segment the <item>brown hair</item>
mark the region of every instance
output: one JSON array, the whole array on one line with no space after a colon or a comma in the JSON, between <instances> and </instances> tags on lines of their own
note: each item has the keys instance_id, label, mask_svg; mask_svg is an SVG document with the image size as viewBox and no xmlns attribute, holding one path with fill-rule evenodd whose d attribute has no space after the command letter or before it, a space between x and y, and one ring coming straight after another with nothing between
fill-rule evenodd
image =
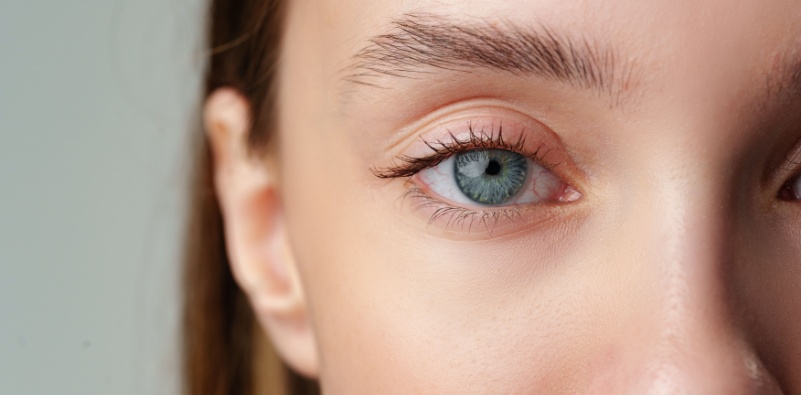
<instances>
[{"instance_id":1,"label":"brown hair","mask_svg":"<svg viewBox=\"0 0 801 395\"><path fill-rule=\"evenodd\" d=\"M203 132L194 134L195 163L187 234L183 279L183 309L182 348L184 393L188 395L251 395L262 391L271 394L299 395L320 393L316 383L298 375L282 364L257 325L247 299L233 279L225 246L221 214L213 185L211 152ZM248 144L253 154L264 153L269 146L274 119L274 79L280 49L283 15L283 0L210 0L206 42L208 53L203 100L219 87L232 87L249 99L253 112Z\"/></svg>"}]
</instances>

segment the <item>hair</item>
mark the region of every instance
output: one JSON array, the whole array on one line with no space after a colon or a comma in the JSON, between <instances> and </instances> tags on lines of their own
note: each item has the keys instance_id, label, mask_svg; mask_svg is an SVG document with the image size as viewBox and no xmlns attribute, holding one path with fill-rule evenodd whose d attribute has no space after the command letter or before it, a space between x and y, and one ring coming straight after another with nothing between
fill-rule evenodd
<instances>
[{"instance_id":1,"label":"hair","mask_svg":"<svg viewBox=\"0 0 801 395\"><path fill-rule=\"evenodd\" d=\"M247 298L234 280L226 251L221 213L213 184L211 151L201 127L194 137L194 175L191 187L183 275L183 319L182 336L183 392L188 395L252 395L258 391L273 394L296 395L321 393L316 383L297 374L282 363L259 328ZM247 143L251 154L265 154L269 148L274 126L275 80L282 30L284 2L280 0L211 0L208 11L206 46L208 56L204 81L203 101L218 88L229 87L236 89L249 100L253 111Z\"/></svg>"}]
</instances>

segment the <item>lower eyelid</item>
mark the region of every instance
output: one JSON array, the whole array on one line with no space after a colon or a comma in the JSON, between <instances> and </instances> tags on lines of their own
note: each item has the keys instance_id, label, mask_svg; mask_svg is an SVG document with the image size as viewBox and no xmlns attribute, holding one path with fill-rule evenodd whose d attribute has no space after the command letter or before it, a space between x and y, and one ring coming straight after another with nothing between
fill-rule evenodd
<instances>
[{"instance_id":1,"label":"lower eyelid","mask_svg":"<svg viewBox=\"0 0 801 395\"><path fill-rule=\"evenodd\" d=\"M507 237L520 232L535 229L541 230L562 216L558 207L551 204L539 205L517 205L477 210L453 205L433 198L419 186L412 185L410 190L404 195L404 206L408 206L415 214L411 217L422 221L422 226L443 237L465 240L480 240L490 238Z\"/></svg>"},{"instance_id":2,"label":"lower eyelid","mask_svg":"<svg viewBox=\"0 0 801 395\"><path fill-rule=\"evenodd\" d=\"M430 193L417 186L413 186L404 199L413 199L414 209L422 211L428 216L428 225L439 225L449 230L473 231L474 225L482 226L486 230L491 232L499 226L508 225L509 221L519 217L522 210L517 206L507 206L494 208L488 207L479 210L452 205L441 200L431 197Z\"/></svg>"}]
</instances>

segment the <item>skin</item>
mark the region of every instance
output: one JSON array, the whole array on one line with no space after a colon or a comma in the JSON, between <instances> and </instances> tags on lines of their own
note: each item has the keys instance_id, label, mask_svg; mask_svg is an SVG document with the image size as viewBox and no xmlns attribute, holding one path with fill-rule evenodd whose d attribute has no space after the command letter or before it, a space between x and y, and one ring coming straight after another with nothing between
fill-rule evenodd
<instances>
[{"instance_id":1,"label":"skin","mask_svg":"<svg viewBox=\"0 0 801 395\"><path fill-rule=\"evenodd\" d=\"M801 100L793 92L773 97L773 78L801 47L801 3L790 0L552 1L290 0L279 77L276 151L256 161L243 149L250 108L238 93L223 89L208 99L205 119L215 153L218 188L235 276L250 297L258 317L288 364L320 381L326 394L500 394L573 393L626 394L801 394L801 262L801 201L779 198L783 186L801 170L792 157L801 136ZM448 21L533 26L544 22L560 34L576 34L616 53L633 71L613 96L541 78L483 69L465 71L432 70L415 78L377 76L372 86L342 83L355 55L406 13L423 13ZM550 158L559 158L554 173L581 195L568 203L524 204L516 218L469 228L437 218L407 193L416 180L380 179L372 171L396 165L399 155L418 155L426 150L419 141L444 136L444 128L472 118L515 125L534 142L548 141Z\"/></svg>"}]
</instances>

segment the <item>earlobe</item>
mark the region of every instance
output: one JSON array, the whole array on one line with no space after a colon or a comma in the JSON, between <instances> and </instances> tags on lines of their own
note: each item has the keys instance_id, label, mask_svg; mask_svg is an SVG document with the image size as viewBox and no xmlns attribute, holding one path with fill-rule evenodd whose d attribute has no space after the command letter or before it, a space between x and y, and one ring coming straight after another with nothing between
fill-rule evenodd
<instances>
[{"instance_id":1,"label":"earlobe","mask_svg":"<svg viewBox=\"0 0 801 395\"><path fill-rule=\"evenodd\" d=\"M307 313L306 303L301 281L291 249L281 209L274 169L265 158L254 158L248 153L247 144L251 115L248 101L235 90L224 88L213 92L207 100L204 110L204 123L213 154L215 187L223 217L226 245L233 274L238 284L247 295L260 323L268 333L279 353L289 365L305 375L316 376L318 363L315 340Z\"/></svg>"}]
</instances>

